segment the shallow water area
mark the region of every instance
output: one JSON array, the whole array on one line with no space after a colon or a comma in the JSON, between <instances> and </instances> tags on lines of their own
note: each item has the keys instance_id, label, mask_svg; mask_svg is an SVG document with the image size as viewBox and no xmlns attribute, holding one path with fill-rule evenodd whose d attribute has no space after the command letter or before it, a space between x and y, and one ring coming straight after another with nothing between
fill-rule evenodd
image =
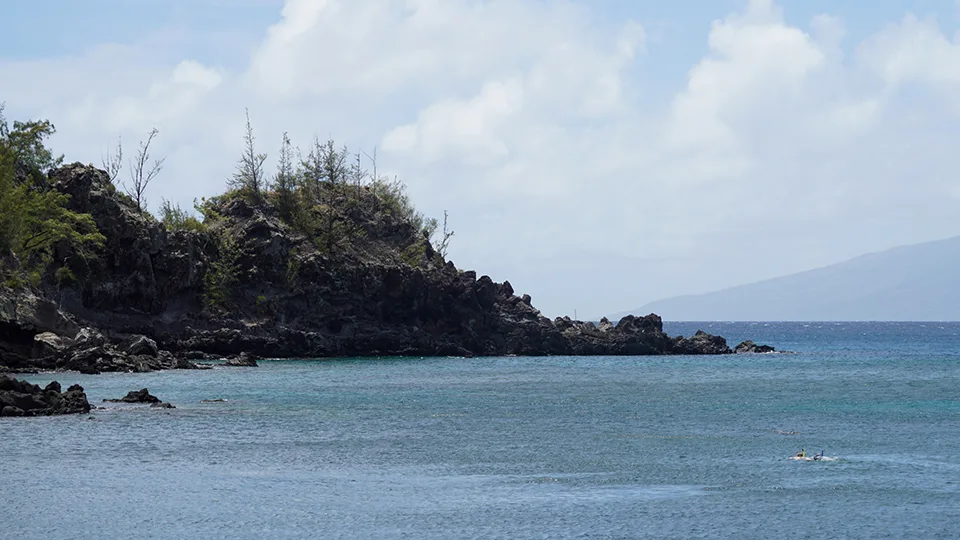
<instances>
[{"instance_id":1,"label":"shallow water area","mask_svg":"<svg viewBox=\"0 0 960 540\"><path fill-rule=\"evenodd\" d=\"M96 409L89 415L32 419L4 419L0 424L0 447L9 477L0 493L1 538L114 538L135 534L147 538L787 538L957 538L960 529L960 323L685 323L666 326L670 333L692 334L699 328L726 336L732 344L747 338L792 350L798 354L677 357L348 359L313 361L263 361L260 368L86 376L72 373L25 376L33 383L82 384ZM144 387L177 409L100 402ZM833 458L815 462L790 459L801 449Z\"/></svg>"}]
</instances>

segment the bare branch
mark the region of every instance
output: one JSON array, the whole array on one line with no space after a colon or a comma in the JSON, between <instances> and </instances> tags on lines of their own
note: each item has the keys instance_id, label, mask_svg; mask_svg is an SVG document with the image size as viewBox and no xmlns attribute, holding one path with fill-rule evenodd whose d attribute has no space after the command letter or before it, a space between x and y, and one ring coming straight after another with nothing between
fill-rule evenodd
<instances>
[{"instance_id":1,"label":"bare branch","mask_svg":"<svg viewBox=\"0 0 960 540\"><path fill-rule=\"evenodd\" d=\"M118 137L118 140L115 154L110 154L109 152L104 156L102 156L102 167L104 171L106 171L112 183L116 183L116 180L122 167L123 160L122 145L121 137Z\"/></svg>"},{"instance_id":2,"label":"bare branch","mask_svg":"<svg viewBox=\"0 0 960 540\"><path fill-rule=\"evenodd\" d=\"M453 230L448 228L448 212L444 209L444 217L442 231L442 239L438 248L437 251L445 261L446 260L450 239L456 234Z\"/></svg>"},{"instance_id":3,"label":"bare branch","mask_svg":"<svg viewBox=\"0 0 960 540\"><path fill-rule=\"evenodd\" d=\"M155 127L149 133L146 141L141 141L139 149L135 160L132 161L130 174L131 178L131 184L125 187L126 193L135 201L138 211L142 212L146 204L144 193L149 184L159 173L162 169L165 157L150 163L149 147L156 136L159 132Z\"/></svg>"}]
</instances>

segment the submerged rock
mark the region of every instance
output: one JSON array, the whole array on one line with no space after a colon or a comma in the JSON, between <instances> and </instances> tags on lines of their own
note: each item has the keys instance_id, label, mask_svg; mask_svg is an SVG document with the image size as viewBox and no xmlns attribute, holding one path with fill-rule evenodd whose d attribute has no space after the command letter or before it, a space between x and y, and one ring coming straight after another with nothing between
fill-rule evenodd
<instances>
[{"instance_id":1,"label":"submerged rock","mask_svg":"<svg viewBox=\"0 0 960 540\"><path fill-rule=\"evenodd\" d=\"M158 402L150 405L151 408L162 408L171 409L176 408L175 406L170 403L164 402Z\"/></svg>"},{"instance_id":2,"label":"submerged rock","mask_svg":"<svg viewBox=\"0 0 960 540\"><path fill-rule=\"evenodd\" d=\"M78 385L72 385L66 392L62 392L60 384L55 380L42 389L37 385L5 376L0 376L0 416L41 416L86 413L92 410L82 387Z\"/></svg>"}]
</instances>

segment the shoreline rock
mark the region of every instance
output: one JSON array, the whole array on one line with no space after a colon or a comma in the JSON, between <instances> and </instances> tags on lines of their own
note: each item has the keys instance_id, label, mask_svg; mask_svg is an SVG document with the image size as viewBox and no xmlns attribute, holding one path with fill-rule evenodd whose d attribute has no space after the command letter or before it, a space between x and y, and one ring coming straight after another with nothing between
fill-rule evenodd
<instances>
[{"instance_id":1,"label":"shoreline rock","mask_svg":"<svg viewBox=\"0 0 960 540\"><path fill-rule=\"evenodd\" d=\"M228 358L226 362L222 365L229 367L258 367L257 358L256 356L246 352L243 352L235 357Z\"/></svg>"},{"instance_id":2,"label":"shoreline rock","mask_svg":"<svg viewBox=\"0 0 960 540\"><path fill-rule=\"evenodd\" d=\"M0 416L5 417L30 416L43 416L73 414L89 413L91 408L83 389L80 385L73 385L63 392L59 383L54 381L41 389L38 385L6 376L0 376Z\"/></svg>"}]
</instances>

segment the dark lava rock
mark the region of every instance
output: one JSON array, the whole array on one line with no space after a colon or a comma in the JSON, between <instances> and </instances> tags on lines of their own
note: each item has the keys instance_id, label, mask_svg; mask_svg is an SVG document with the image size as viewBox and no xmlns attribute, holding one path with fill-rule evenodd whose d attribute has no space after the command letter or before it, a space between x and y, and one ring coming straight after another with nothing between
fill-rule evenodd
<instances>
[{"instance_id":1,"label":"dark lava rock","mask_svg":"<svg viewBox=\"0 0 960 540\"><path fill-rule=\"evenodd\" d=\"M164 402L158 402L150 405L151 408L162 408L171 409L176 408L175 406L170 403Z\"/></svg>"},{"instance_id":2,"label":"dark lava rock","mask_svg":"<svg viewBox=\"0 0 960 540\"><path fill-rule=\"evenodd\" d=\"M750 339L742 342L735 347L734 352L739 354L742 353L771 353L777 351L774 347L767 345L759 345Z\"/></svg>"},{"instance_id":3,"label":"dark lava rock","mask_svg":"<svg viewBox=\"0 0 960 540\"><path fill-rule=\"evenodd\" d=\"M719 336L715 336L699 330L691 338L677 337L674 351L678 354L703 355L708 355L729 354L732 352L726 342L725 338Z\"/></svg>"},{"instance_id":4,"label":"dark lava rock","mask_svg":"<svg viewBox=\"0 0 960 540\"><path fill-rule=\"evenodd\" d=\"M78 385L73 385L65 392L61 392L61 386L57 381L52 382L42 389L37 385L5 376L0 376L0 416L39 416L86 413L92 410L82 387Z\"/></svg>"},{"instance_id":5,"label":"dark lava rock","mask_svg":"<svg viewBox=\"0 0 960 540\"><path fill-rule=\"evenodd\" d=\"M244 352L237 356L229 358L224 364L225 366L236 367L258 367L257 359L256 356Z\"/></svg>"},{"instance_id":6,"label":"dark lava rock","mask_svg":"<svg viewBox=\"0 0 960 540\"><path fill-rule=\"evenodd\" d=\"M135 335L128 339L124 344L122 348L127 354L137 356L142 356L140 355L155 357L159 356L159 350L156 342L153 340L142 335Z\"/></svg>"},{"instance_id":7,"label":"dark lava rock","mask_svg":"<svg viewBox=\"0 0 960 540\"><path fill-rule=\"evenodd\" d=\"M122 398L116 399L104 399L104 402L127 403L149 403L154 404L161 403L160 399L150 394L147 388L144 388L138 391L132 391Z\"/></svg>"}]
</instances>

